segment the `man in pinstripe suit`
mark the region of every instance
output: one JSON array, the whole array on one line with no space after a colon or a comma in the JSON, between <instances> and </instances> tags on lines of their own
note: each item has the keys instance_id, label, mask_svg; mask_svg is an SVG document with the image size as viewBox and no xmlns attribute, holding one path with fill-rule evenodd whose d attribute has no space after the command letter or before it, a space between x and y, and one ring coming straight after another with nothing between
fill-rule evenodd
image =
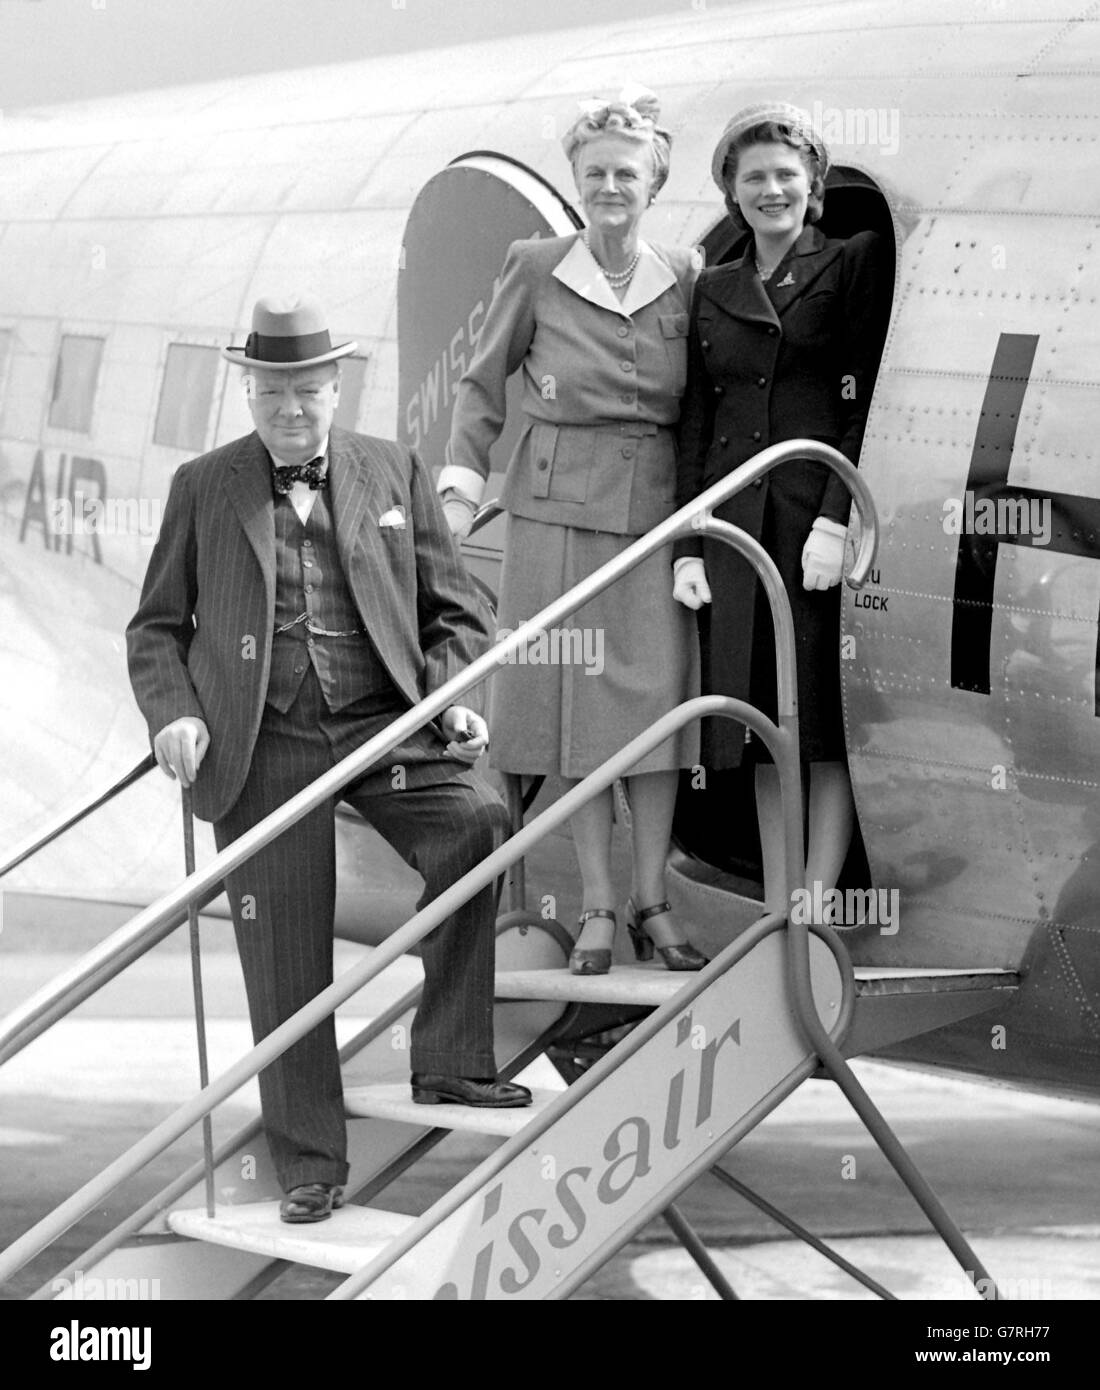
<instances>
[{"instance_id":1,"label":"man in pinstripe suit","mask_svg":"<svg viewBox=\"0 0 1100 1390\"><path fill-rule=\"evenodd\" d=\"M213 821L218 848L229 843L474 660L489 640L476 599L423 464L409 448L332 427L339 389L338 360L357 344L333 345L316 302L259 300L246 346L224 354L244 367L255 432L181 466L173 481L136 614L127 631L130 677L162 770L193 788L195 814ZM303 819L225 879L257 1041L331 983L335 893L333 801ZM454 705L342 793L425 879L424 902L436 896L500 843L507 819L494 792L469 769L489 739L486 724L474 710ZM509 1108L530 1103L526 1088L497 1080L492 1042L493 896L487 888L440 926L422 945L426 983L410 1039L415 1099ZM285 1196L280 1214L291 1222L322 1220L340 1203L347 1175L345 1123L333 1018L329 1018L260 1074L265 1129Z\"/></svg>"}]
</instances>

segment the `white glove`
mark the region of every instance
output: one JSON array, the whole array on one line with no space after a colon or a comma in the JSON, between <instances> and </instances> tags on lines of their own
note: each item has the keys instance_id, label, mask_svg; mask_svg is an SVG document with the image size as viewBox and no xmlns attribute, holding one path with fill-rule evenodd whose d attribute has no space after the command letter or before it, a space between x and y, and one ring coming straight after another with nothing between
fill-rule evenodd
<instances>
[{"instance_id":1,"label":"white glove","mask_svg":"<svg viewBox=\"0 0 1100 1390\"><path fill-rule=\"evenodd\" d=\"M707 603L711 602L711 594L706 577L704 563L701 558L688 556L677 559L674 563L674 575L673 598L691 610L697 610Z\"/></svg>"},{"instance_id":2,"label":"white glove","mask_svg":"<svg viewBox=\"0 0 1100 1390\"><path fill-rule=\"evenodd\" d=\"M805 590L825 590L838 584L842 578L845 545L846 527L841 523L819 516L814 522L802 552L803 586Z\"/></svg>"},{"instance_id":3,"label":"white glove","mask_svg":"<svg viewBox=\"0 0 1100 1390\"><path fill-rule=\"evenodd\" d=\"M476 505L456 489L450 488L441 495L442 507L451 535L460 540L468 537L477 509Z\"/></svg>"}]
</instances>

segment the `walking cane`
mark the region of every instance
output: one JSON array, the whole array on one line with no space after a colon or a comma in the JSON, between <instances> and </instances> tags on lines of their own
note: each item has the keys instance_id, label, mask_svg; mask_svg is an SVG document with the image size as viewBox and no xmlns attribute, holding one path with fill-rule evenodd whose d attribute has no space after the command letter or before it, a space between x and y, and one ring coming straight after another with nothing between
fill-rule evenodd
<instances>
[{"instance_id":1,"label":"walking cane","mask_svg":"<svg viewBox=\"0 0 1100 1390\"><path fill-rule=\"evenodd\" d=\"M193 898L188 906L191 964L199 1060L200 1088L205 1089L208 1083L208 1070L201 966L198 905ZM207 1112L202 1121L206 1206L207 1215L212 1218L215 1213L214 1167L211 1114ZM195 870L194 828L191 789L184 786L181 790L185 861L186 875L191 876Z\"/></svg>"}]
</instances>

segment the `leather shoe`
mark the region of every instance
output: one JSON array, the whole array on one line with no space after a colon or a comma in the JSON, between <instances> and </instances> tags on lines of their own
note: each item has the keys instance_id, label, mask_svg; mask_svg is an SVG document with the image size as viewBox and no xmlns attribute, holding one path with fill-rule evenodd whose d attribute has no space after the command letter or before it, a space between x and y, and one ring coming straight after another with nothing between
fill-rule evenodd
<instances>
[{"instance_id":1,"label":"leather shoe","mask_svg":"<svg viewBox=\"0 0 1100 1390\"><path fill-rule=\"evenodd\" d=\"M342 1187L324 1182L315 1182L296 1186L290 1189L280 1203L280 1217L282 1221L297 1224L321 1221L329 1218L333 1211L344 1204Z\"/></svg>"},{"instance_id":2,"label":"leather shoe","mask_svg":"<svg viewBox=\"0 0 1100 1390\"><path fill-rule=\"evenodd\" d=\"M474 1078L454 1077L425 1073L413 1073L411 1077L413 1100L421 1104L458 1104L483 1108L517 1108L529 1105L532 1099L531 1092L521 1085L492 1078Z\"/></svg>"}]
</instances>

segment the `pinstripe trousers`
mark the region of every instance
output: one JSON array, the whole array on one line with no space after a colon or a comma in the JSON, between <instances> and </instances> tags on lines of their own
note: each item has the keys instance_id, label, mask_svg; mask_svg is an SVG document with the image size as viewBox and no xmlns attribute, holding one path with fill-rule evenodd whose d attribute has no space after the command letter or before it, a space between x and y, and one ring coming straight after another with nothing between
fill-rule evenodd
<instances>
[{"instance_id":1,"label":"pinstripe trousers","mask_svg":"<svg viewBox=\"0 0 1100 1390\"><path fill-rule=\"evenodd\" d=\"M255 1040L259 1041L331 983L335 880L335 799L305 816L226 879ZM508 817L495 791L462 764L445 756L438 734L423 728L342 794L423 878L422 907L498 846L507 833ZM494 899L491 886L479 893L421 942L426 983L411 1033L411 1070L475 1077L496 1075L493 1037ZM259 1074L265 1131L283 1189L303 1183L347 1181L346 1130L334 1020L331 1016ZM391 722L400 709L383 713L329 712L311 667L293 705L285 714L266 706L247 781L233 809L214 825L217 847L225 846Z\"/></svg>"}]
</instances>

